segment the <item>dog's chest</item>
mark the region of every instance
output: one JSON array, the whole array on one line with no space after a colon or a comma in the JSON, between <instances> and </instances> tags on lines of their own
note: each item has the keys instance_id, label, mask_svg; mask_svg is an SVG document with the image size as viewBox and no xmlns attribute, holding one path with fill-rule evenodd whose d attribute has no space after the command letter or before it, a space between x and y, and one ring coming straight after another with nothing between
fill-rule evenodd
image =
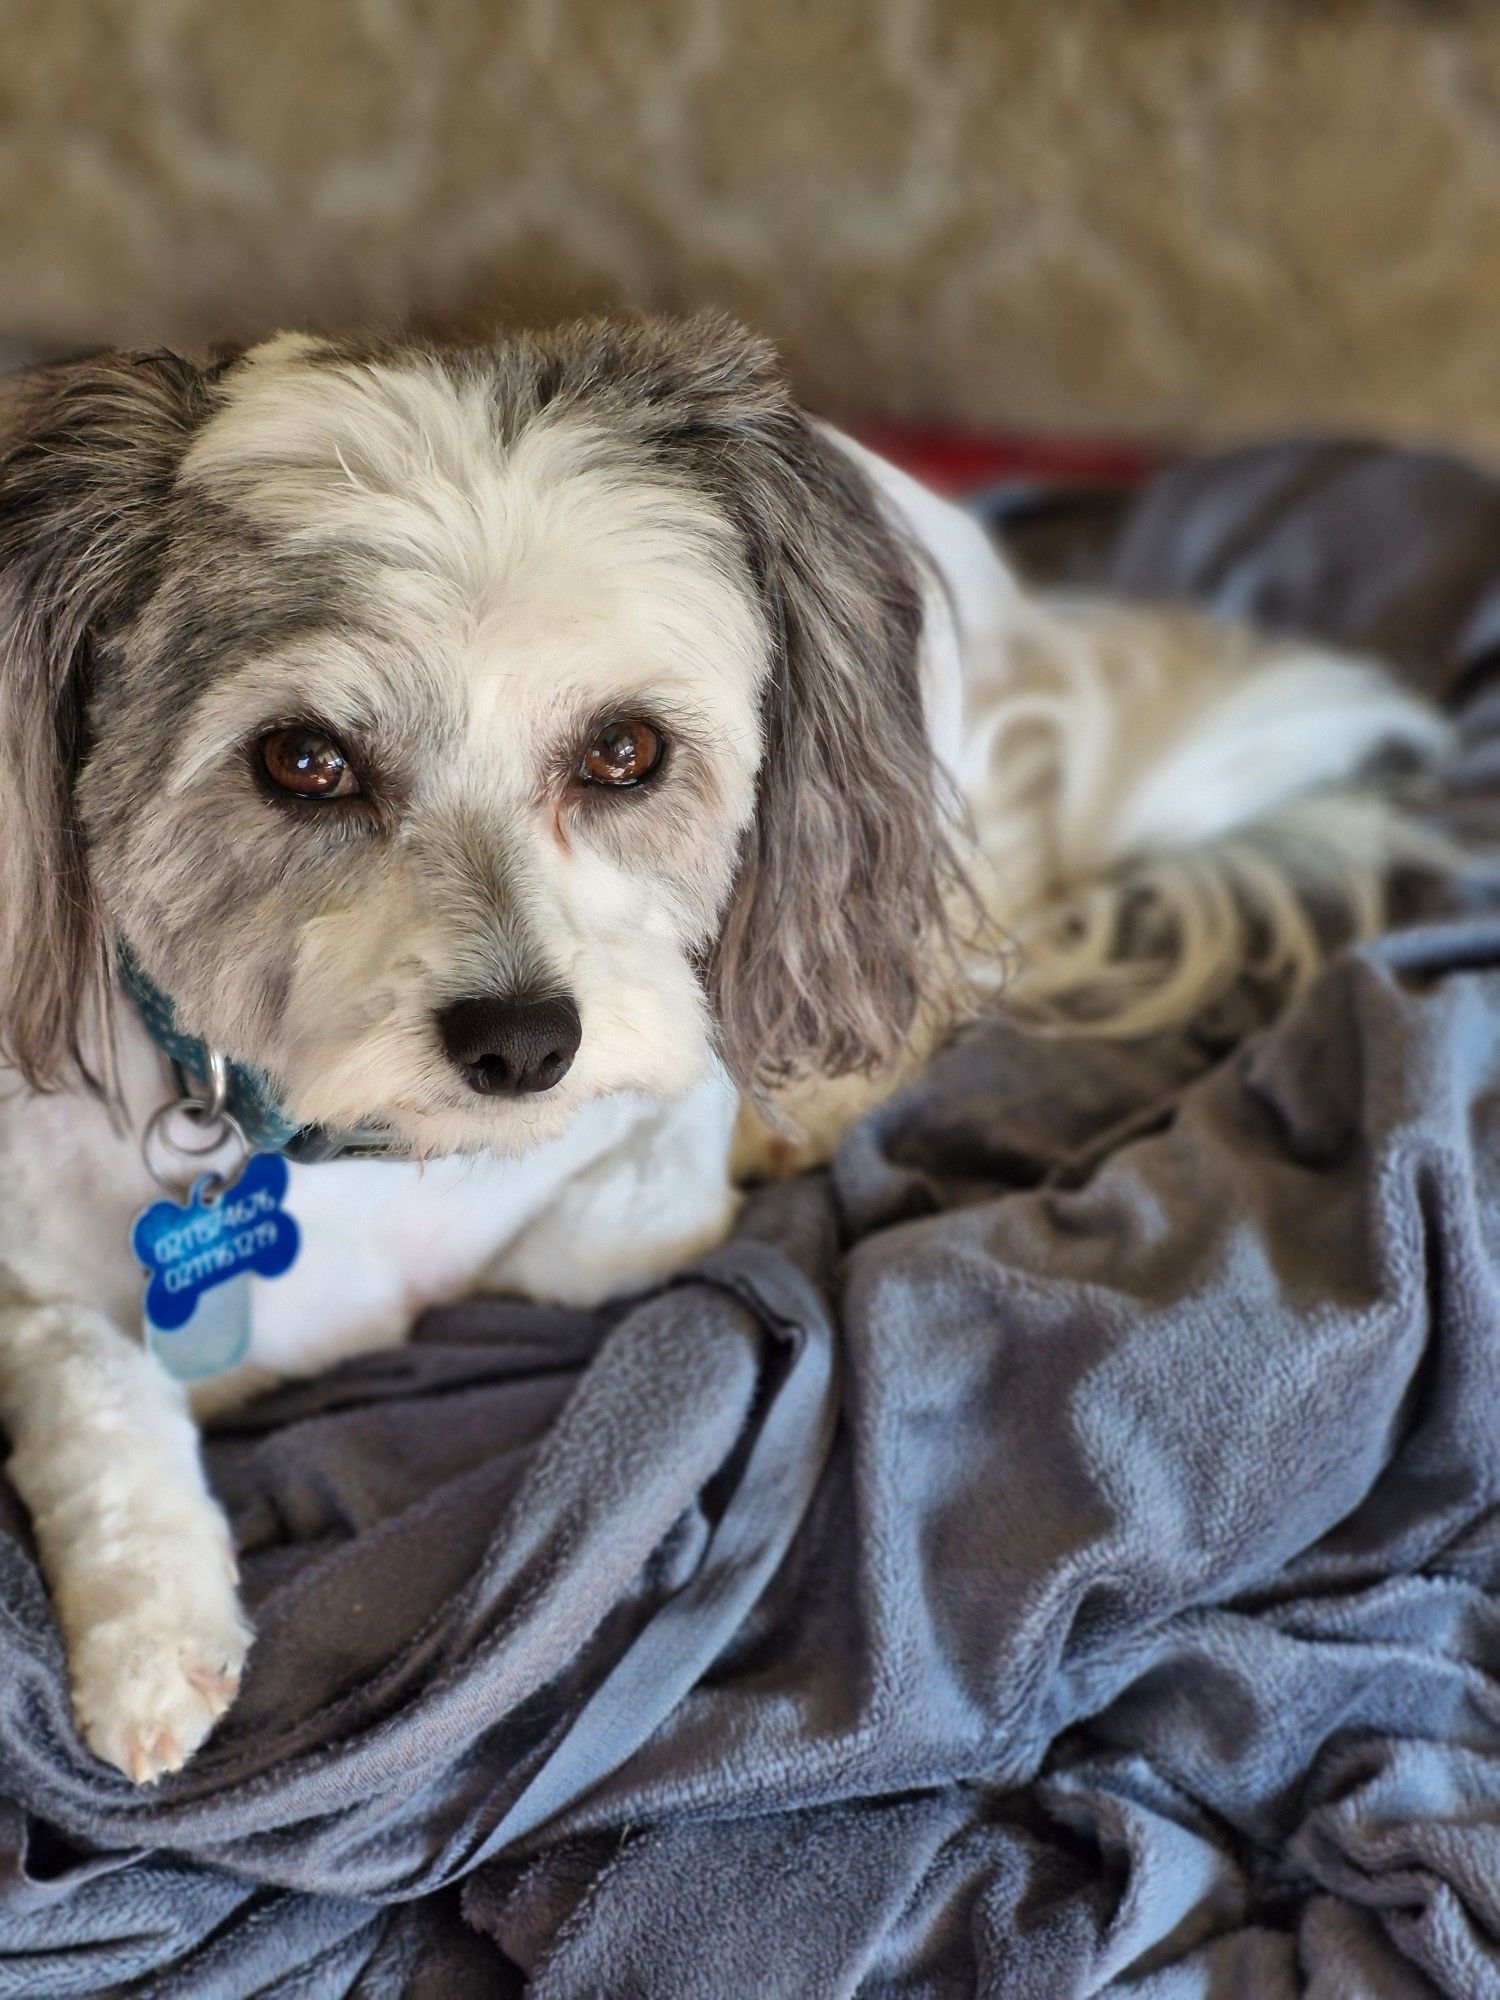
<instances>
[{"instance_id":1,"label":"dog's chest","mask_svg":"<svg viewBox=\"0 0 1500 2000\"><path fill-rule=\"evenodd\" d=\"M617 1095L583 1108L562 1137L520 1159L452 1159L424 1165L361 1159L292 1167L285 1206L297 1224L301 1246L293 1267L275 1279L250 1278L250 1341L244 1367L205 1385L193 1400L205 1408L233 1401L265 1376L310 1374L358 1353L400 1343L422 1309L485 1288L580 1304L645 1285L722 1238L733 1216L728 1159L736 1096L723 1077L714 1077L683 1099L665 1105ZM0 1096L0 1272L29 1296L68 1298L95 1307L132 1334L141 1329L144 1275L130 1248L133 1219L161 1194L144 1167L139 1138L144 1121L171 1090L165 1064L133 1022L122 1034L122 1081L129 1117L113 1132L98 1102L81 1096Z\"/></svg>"},{"instance_id":2,"label":"dog's chest","mask_svg":"<svg viewBox=\"0 0 1500 2000\"><path fill-rule=\"evenodd\" d=\"M618 1097L583 1108L562 1137L520 1159L452 1159L425 1165L361 1160L293 1167L287 1203L301 1234L301 1253L290 1271L274 1281L253 1281L250 1362L279 1374L306 1374L356 1353L401 1342L422 1309L485 1289L582 1305L648 1283L722 1238L733 1213L726 1167L733 1094L710 1085L680 1103L664 1107Z\"/></svg>"}]
</instances>

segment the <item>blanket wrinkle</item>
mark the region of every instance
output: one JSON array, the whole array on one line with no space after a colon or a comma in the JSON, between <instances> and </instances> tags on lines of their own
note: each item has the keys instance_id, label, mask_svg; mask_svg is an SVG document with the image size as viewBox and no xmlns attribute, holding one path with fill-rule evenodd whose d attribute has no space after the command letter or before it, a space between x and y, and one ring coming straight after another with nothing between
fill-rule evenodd
<instances>
[{"instance_id":1,"label":"blanket wrinkle","mask_svg":"<svg viewBox=\"0 0 1500 2000\"><path fill-rule=\"evenodd\" d=\"M1339 957L1281 1020L1253 992L1189 1032L1127 1047L980 1023L850 1136L830 1170L752 1199L731 1244L668 1287L590 1314L484 1298L426 1314L409 1346L273 1392L211 1435L207 1462L235 1525L259 1637L240 1704L183 1774L141 1793L86 1755L71 1722L61 1650L24 1517L0 1483L0 1995L463 2000L471 1992L683 2000L1220 1995L1500 1999L1500 689L1487 675L1500 622L1500 480L1448 458L1312 440L1174 467L1085 538L1096 582L1251 613L1390 653L1420 682L1468 701L1444 814L1476 859L1457 882L1413 886L1406 927ZM1044 549L1057 561L1064 504L1050 496ZM1024 506L1006 512L1024 556Z\"/></svg>"}]
</instances>

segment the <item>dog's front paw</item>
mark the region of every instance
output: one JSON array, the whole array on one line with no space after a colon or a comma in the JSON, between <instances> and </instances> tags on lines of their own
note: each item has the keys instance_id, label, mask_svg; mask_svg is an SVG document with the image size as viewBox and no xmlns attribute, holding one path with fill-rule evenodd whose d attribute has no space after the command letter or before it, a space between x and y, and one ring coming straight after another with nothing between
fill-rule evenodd
<instances>
[{"instance_id":1,"label":"dog's front paw","mask_svg":"<svg viewBox=\"0 0 1500 2000\"><path fill-rule=\"evenodd\" d=\"M191 1550L162 1548L155 1581L133 1564L130 1577L100 1575L90 1590L74 1592L65 1617L74 1709L82 1735L94 1753L139 1784L151 1784L180 1767L198 1748L236 1697L251 1635L237 1602L233 1556L223 1546L200 1546Z\"/></svg>"}]
</instances>

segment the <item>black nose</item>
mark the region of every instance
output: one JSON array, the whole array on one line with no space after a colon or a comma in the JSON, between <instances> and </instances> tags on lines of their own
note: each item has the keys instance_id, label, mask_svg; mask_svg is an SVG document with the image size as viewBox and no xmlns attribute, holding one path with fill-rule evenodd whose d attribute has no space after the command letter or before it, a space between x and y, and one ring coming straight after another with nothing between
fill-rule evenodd
<instances>
[{"instance_id":1,"label":"black nose","mask_svg":"<svg viewBox=\"0 0 1500 2000\"><path fill-rule=\"evenodd\" d=\"M441 1010L436 1018L443 1047L475 1092L498 1095L520 1095L545 1091L557 1084L570 1068L581 1040L581 1022L575 1003L566 997L480 995L457 1000Z\"/></svg>"}]
</instances>

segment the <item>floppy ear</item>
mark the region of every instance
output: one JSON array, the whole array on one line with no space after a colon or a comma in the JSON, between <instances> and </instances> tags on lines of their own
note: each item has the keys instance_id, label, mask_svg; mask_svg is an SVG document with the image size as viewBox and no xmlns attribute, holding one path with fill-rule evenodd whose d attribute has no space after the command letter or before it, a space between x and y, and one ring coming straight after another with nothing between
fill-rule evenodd
<instances>
[{"instance_id":1,"label":"floppy ear","mask_svg":"<svg viewBox=\"0 0 1500 2000\"><path fill-rule=\"evenodd\" d=\"M127 620L149 590L163 539L172 480L202 400L202 378L190 364L168 355L109 356L21 378L0 403L0 812L0 1051L35 1088L46 1088L74 1071L91 1076L80 1042L91 1017L101 1021L108 981L107 943L90 882L84 838L74 807L74 785L86 751L93 651Z\"/></svg>"},{"instance_id":2,"label":"floppy ear","mask_svg":"<svg viewBox=\"0 0 1500 2000\"><path fill-rule=\"evenodd\" d=\"M698 321L681 330L683 377L663 406L686 418L676 443L740 531L771 634L772 656L762 704L763 754L756 811L708 978L725 1056L741 1085L760 1091L801 1074L837 1075L879 1068L898 1054L925 999L950 984L949 890L960 879L924 714L920 669L922 598L914 555L885 516L874 488L857 466L798 410L767 346L721 321Z\"/></svg>"}]
</instances>

